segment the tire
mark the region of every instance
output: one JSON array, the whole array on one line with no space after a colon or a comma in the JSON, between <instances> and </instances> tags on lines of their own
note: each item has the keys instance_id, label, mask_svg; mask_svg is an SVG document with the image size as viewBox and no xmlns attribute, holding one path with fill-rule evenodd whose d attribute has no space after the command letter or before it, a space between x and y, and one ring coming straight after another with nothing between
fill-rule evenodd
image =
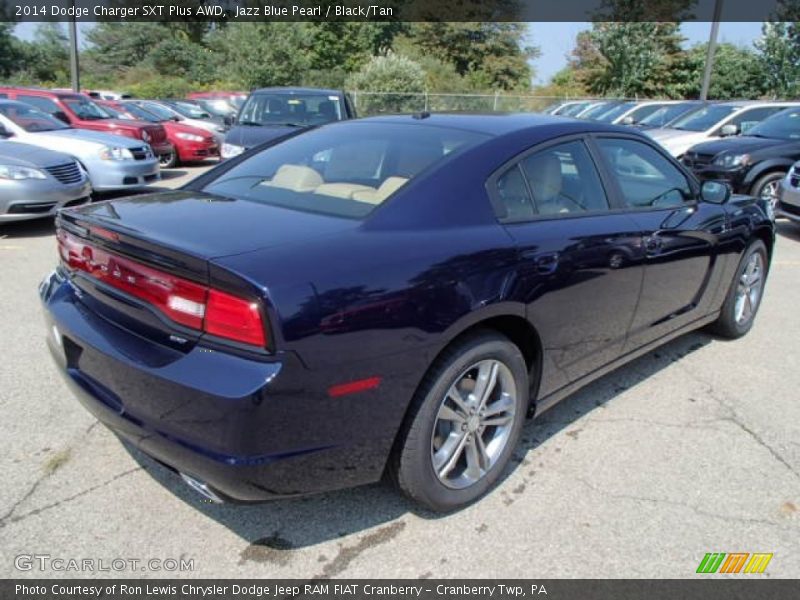
<instances>
[{"instance_id":1,"label":"tire","mask_svg":"<svg viewBox=\"0 0 800 600\"><path fill-rule=\"evenodd\" d=\"M168 169L177 166L178 162L177 154L176 150L166 154L159 155L159 162L160 168L164 169Z\"/></svg>"},{"instance_id":2,"label":"tire","mask_svg":"<svg viewBox=\"0 0 800 600\"><path fill-rule=\"evenodd\" d=\"M494 332L487 331L473 334L457 342L440 356L429 370L413 399L392 457L389 471L401 491L411 499L437 512L447 512L461 508L476 500L493 487L507 466L518 442L525 419L529 397L528 371L525 360L518 347L506 337ZM478 394L474 393L481 380L492 382L492 373L496 373L493 386L487 385L484 416L470 415L469 410L478 407ZM460 401L460 406L452 399L456 395Z\"/></svg>"},{"instance_id":3,"label":"tire","mask_svg":"<svg viewBox=\"0 0 800 600\"><path fill-rule=\"evenodd\" d=\"M761 240L753 240L743 254L732 281L718 318L710 327L713 332L730 339L735 339L744 336L751 329L761 303L768 270L767 248ZM760 262L759 273L757 283L758 289L754 300L752 295L744 293L746 297L742 297L743 287L749 285L752 292L755 286L751 275L745 278L745 273L754 261ZM737 318L740 314L740 300L750 307L749 315L745 318Z\"/></svg>"},{"instance_id":4,"label":"tire","mask_svg":"<svg viewBox=\"0 0 800 600\"><path fill-rule=\"evenodd\" d=\"M751 195L761 198L764 197L772 204L774 210L777 206L778 197L777 194L777 190L780 183L787 174L783 172L772 172L764 175L755 181L751 188ZM774 194L770 194L769 197L762 196L765 194L767 188L774 187Z\"/></svg>"}]
</instances>

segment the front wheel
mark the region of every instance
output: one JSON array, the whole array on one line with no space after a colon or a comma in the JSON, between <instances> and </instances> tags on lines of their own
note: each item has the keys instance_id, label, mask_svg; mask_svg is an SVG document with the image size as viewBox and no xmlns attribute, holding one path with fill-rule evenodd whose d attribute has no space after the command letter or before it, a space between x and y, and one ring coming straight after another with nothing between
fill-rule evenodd
<instances>
[{"instance_id":1,"label":"front wheel","mask_svg":"<svg viewBox=\"0 0 800 600\"><path fill-rule=\"evenodd\" d=\"M392 461L391 470L397 484L407 496L431 509L444 512L460 508L479 498L494 485L507 465L518 442L524 422L529 398L527 366L519 349L506 337L492 331L473 335L448 348L432 367L415 396Z\"/></svg>"},{"instance_id":2,"label":"front wheel","mask_svg":"<svg viewBox=\"0 0 800 600\"><path fill-rule=\"evenodd\" d=\"M773 209L777 209L779 187L786 174L781 172L768 173L757 180L753 185L751 189L751 195L761 198L769 202Z\"/></svg>"},{"instance_id":3,"label":"front wheel","mask_svg":"<svg viewBox=\"0 0 800 600\"><path fill-rule=\"evenodd\" d=\"M712 330L721 335L732 339L742 337L751 329L762 299L768 264L767 250L765 244L760 240L753 240L743 254L718 318L711 326Z\"/></svg>"},{"instance_id":4,"label":"front wheel","mask_svg":"<svg viewBox=\"0 0 800 600\"><path fill-rule=\"evenodd\" d=\"M160 155L159 158L159 164L162 169L167 169L172 168L176 166L178 162L177 154L176 150L168 153Z\"/></svg>"}]
</instances>

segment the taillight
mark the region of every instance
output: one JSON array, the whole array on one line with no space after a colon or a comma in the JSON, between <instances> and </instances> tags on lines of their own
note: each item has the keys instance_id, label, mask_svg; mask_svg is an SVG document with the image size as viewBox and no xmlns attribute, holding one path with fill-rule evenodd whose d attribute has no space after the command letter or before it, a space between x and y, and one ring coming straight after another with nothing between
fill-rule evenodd
<instances>
[{"instance_id":1,"label":"taillight","mask_svg":"<svg viewBox=\"0 0 800 600\"><path fill-rule=\"evenodd\" d=\"M260 347L266 347L264 322L257 302L229 294L161 271L89 244L59 228L57 235L60 256L64 264L71 269L82 271L95 279L147 302L176 323L223 338Z\"/></svg>"},{"instance_id":2,"label":"taillight","mask_svg":"<svg viewBox=\"0 0 800 600\"><path fill-rule=\"evenodd\" d=\"M204 327L205 331L211 334L263 347L265 344L264 329L258 304L211 288L208 294L208 301L206 307Z\"/></svg>"}]
</instances>

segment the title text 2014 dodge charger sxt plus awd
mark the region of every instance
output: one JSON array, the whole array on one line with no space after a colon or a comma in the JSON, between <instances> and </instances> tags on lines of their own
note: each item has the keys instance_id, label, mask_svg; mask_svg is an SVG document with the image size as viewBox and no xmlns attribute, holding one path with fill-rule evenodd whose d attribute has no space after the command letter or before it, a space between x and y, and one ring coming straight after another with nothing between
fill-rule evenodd
<instances>
[{"instance_id":1,"label":"title text 2014 dodge charger sxt plus awd","mask_svg":"<svg viewBox=\"0 0 800 600\"><path fill-rule=\"evenodd\" d=\"M371 483L387 472L410 497L435 510L450 510L476 499L494 484L509 461L527 414L543 411L589 381L681 333L709 324L728 338L741 336L751 328L762 294L774 240L774 223L764 200L731 196L727 186L710 180L702 185L646 136L613 126L531 115L421 115L333 123L246 153L216 168L179 191L112 200L62 212L56 225L61 264L41 285L51 352L84 405L110 428L168 466L212 499L259 500Z\"/></svg>"}]
</instances>

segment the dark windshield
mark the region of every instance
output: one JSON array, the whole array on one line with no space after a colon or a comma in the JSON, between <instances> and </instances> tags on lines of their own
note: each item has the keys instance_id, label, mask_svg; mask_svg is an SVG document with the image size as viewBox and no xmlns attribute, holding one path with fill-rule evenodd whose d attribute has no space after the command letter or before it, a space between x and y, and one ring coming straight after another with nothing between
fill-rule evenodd
<instances>
[{"instance_id":1,"label":"dark windshield","mask_svg":"<svg viewBox=\"0 0 800 600\"><path fill-rule=\"evenodd\" d=\"M339 97L335 95L311 94L296 94L258 93L250 96L240 111L238 119L239 124L264 125L297 125L301 126L316 125L343 119L343 110Z\"/></svg>"},{"instance_id":2,"label":"dark windshield","mask_svg":"<svg viewBox=\"0 0 800 600\"><path fill-rule=\"evenodd\" d=\"M738 107L722 105L709 105L676 120L671 126L672 128L682 130L700 132L706 131L712 128L736 111Z\"/></svg>"},{"instance_id":3,"label":"dark windshield","mask_svg":"<svg viewBox=\"0 0 800 600\"><path fill-rule=\"evenodd\" d=\"M161 118L150 111L131 103L126 103L124 106L124 110L131 114L137 119L144 120L150 122L161 122L169 119L169 117Z\"/></svg>"},{"instance_id":4,"label":"dark windshield","mask_svg":"<svg viewBox=\"0 0 800 600\"><path fill-rule=\"evenodd\" d=\"M636 104L632 102L617 105L610 109L598 115L595 120L604 123L611 123L618 117L630 110Z\"/></svg>"},{"instance_id":5,"label":"dark windshield","mask_svg":"<svg viewBox=\"0 0 800 600\"><path fill-rule=\"evenodd\" d=\"M197 119L210 119L211 115L198 106L187 102L170 102L168 105L180 114L188 118Z\"/></svg>"},{"instance_id":6,"label":"dark windshield","mask_svg":"<svg viewBox=\"0 0 800 600\"><path fill-rule=\"evenodd\" d=\"M76 99L65 98L62 102L67 106L76 114L79 119L86 120L97 120L110 118L106 112L99 106L95 103L87 99L80 98Z\"/></svg>"},{"instance_id":7,"label":"dark windshield","mask_svg":"<svg viewBox=\"0 0 800 600\"><path fill-rule=\"evenodd\" d=\"M686 113L692 112L701 108L701 105L690 103L680 103L676 104L668 105L662 107L645 117L640 119L638 123L642 125L657 127L662 127Z\"/></svg>"},{"instance_id":8,"label":"dark windshield","mask_svg":"<svg viewBox=\"0 0 800 600\"><path fill-rule=\"evenodd\" d=\"M135 103L131 102L126 104L126 107L133 106L144 110L154 115L163 121L171 120L175 115L173 111L159 104L153 102Z\"/></svg>"},{"instance_id":9,"label":"dark windshield","mask_svg":"<svg viewBox=\"0 0 800 600\"><path fill-rule=\"evenodd\" d=\"M317 213L361 219L424 170L451 154L473 145L489 137L479 133L429 126L419 127L397 124L352 122L320 128L289 139L255 154L223 174L204 188L206 192Z\"/></svg>"},{"instance_id":10,"label":"dark windshield","mask_svg":"<svg viewBox=\"0 0 800 600\"><path fill-rule=\"evenodd\" d=\"M792 108L776 114L766 119L748 131L747 135L762 137L791 140L800 139L800 109Z\"/></svg>"},{"instance_id":11,"label":"dark windshield","mask_svg":"<svg viewBox=\"0 0 800 600\"><path fill-rule=\"evenodd\" d=\"M633 110L626 115L625 116L625 123L635 124L640 122L648 116L661 109L664 105L656 104L646 105L638 107Z\"/></svg>"},{"instance_id":12,"label":"dark windshield","mask_svg":"<svg viewBox=\"0 0 800 600\"><path fill-rule=\"evenodd\" d=\"M69 129L70 127L66 125L61 121L31 106L21 103L0 103L0 113L14 123L28 132L39 132Z\"/></svg>"}]
</instances>

